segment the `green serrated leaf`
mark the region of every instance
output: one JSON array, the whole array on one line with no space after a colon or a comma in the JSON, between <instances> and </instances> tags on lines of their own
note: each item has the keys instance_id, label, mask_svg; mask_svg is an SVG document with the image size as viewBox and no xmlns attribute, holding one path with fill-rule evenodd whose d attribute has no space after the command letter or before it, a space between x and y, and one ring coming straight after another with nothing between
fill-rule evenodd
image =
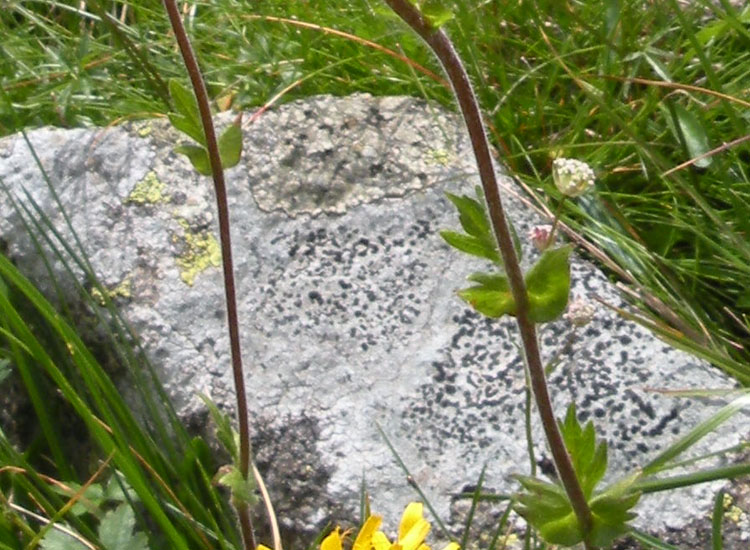
<instances>
[{"instance_id":1,"label":"green serrated leaf","mask_svg":"<svg viewBox=\"0 0 750 550\"><path fill-rule=\"evenodd\" d=\"M517 480L525 490L547 497L554 498L560 498L564 500L567 500L564 490L560 485L552 483L530 476L514 475L513 478Z\"/></svg>"},{"instance_id":2,"label":"green serrated leaf","mask_svg":"<svg viewBox=\"0 0 750 550\"><path fill-rule=\"evenodd\" d=\"M450 193L446 193L447 198L452 202L458 211L460 223L466 234L449 231L440 232L444 239L452 246L462 251L475 256L487 259L498 265L503 265L496 242L487 214L481 187L476 187L477 199L465 195L459 196Z\"/></svg>"},{"instance_id":3,"label":"green serrated leaf","mask_svg":"<svg viewBox=\"0 0 750 550\"><path fill-rule=\"evenodd\" d=\"M583 537L576 517L572 510L564 516L553 519L551 518L537 526L539 533L544 540L552 544L567 546L573 546L581 542Z\"/></svg>"},{"instance_id":4,"label":"green serrated leaf","mask_svg":"<svg viewBox=\"0 0 750 550\"><path fill-rule=\"evenodd\" d=\"M450 193L446 193L447 198L455 205L459 213L459 220L463 229L468 234L481 239L485 237L490 231L490 226L486 216L483 204L479 201L467 196L458 196Z\"/></svg>"},{"instance_id":5,"label":"green serrated leaf","mask_svg":"<svg viewBox=\"0 0 750 550\"><path fill-rule=\"evenodd\" d=\"M217 405L207 396L203 394L198 395L207 407L214 423L215 422L217 438L227 451L235 464L239 464L239 446L237 443L239 436L232 426L232 421L228 415L220 411Z\"/></svg>"},{"instance_id":6,"label":"green serrated leaf","mask_svg":"<svg viewBox=\"0 0 750 550\"><path fill-rule=\"evenodd\" d=\"M632 519L633 515L629 511L639 500L641 495L640 492L634 492L621 495L612 495L606 491L593 498L589 504L593 513L607 523L625 522Z\"/></svg>"},{"instance_id":7,"label":"green serrated leaf","mask_svg":"<svg viewBox=\"0 0 750 550\"><path fill-rule=\"evenodd\" d=\"M231 124L222 133L218 140L218 145L222 166L226 170L238 164L241 157L242 149L242 133L239 125Z\"/></svg>"},{"instance_id":8,"label":"green serrated leaf","mask_svg":"<svg viewBox=\"0 0 750 550\"><path fill-rule=\"evenodd\" d=\"M567 305L570 288L570 276L569 257L573 246L567 245L555 249L547 250L525 276L530 310L529 315L531 320L538 323L552 321L558 318L562 313Z\"/></svg>"},{"instance_id":9,"label":"green serrated leaf","mask_svg":"<svg viewBox=\"0 0 750 550\"><path fill-rule=\"evenodd\" d=\"M102 495L103 502L111 501L118 502L123 502L128 500L131 502L139 502L140 498L138 495L128 483L125 477L121 473L117 472L118 473L110 478Z\"/></svg>"},{"instance_id":10,"label":"green serrated leaf","mask_svg":"<svg viewBox=\"0 0 750 550\"><path fill-rule=\"evenodd\" d=\"M598 522L595 517L589 539L593 547L600 548L604 548L611 547L612 543L618 538L624 535L630 531L630 527L625 523L614 524L614 525Z\"/></svg>"},{"instance_id":11,"label":"green serrated leaf","mask_svg":"<svg viewBox=\"0 0 750 550\"><path fill-rule=\"evenodd\" d=\"M615 539L631 530L627 524L636 515L628 511L638 502L641 493L631 493L619 496L610 495L606 492L594 498L590 503L593 522L590 538L591 543L597 547L609 547Z\"/></svg>"},{"instance_id":12,"label":"green serrated leaf","mask_svg":"<svg viewBox=\"0 0 750 550\"><path fill-rule=\"evenodd\" d=\"M549 498L541 497L537 494L524 494L517 496L517 501L520 506L517 506L517 510L530 522L537 522L542 523L554 518L559 518L568 515L571 511L571 507L565 497L560 500L553 498Z\"/></svg>"},{"instance_id":13,"label":"green serrated leaf","mask_svg":"<svg viewBox=\"0 0 750 550\"><path fill-rule=\"evenodd\" d=\"M564 491L561 486L531 477L525 476L514 476L526 491L516 497L520 505L515 508L539 533L548 543L570 546L576 544L582 540L582 535L574 512Z\"/></svg>"},{"instance_id":14,"label":"green serrated leaf","mask_svg":"<svg viewBox=\"0 0 750 550\"><path fill-rule=\"evenodd\" d=\"M205 145L205 136L201 125L190 119L180 114L170 113L169 112L168 117L173 126L177 129L190 137L201 145Z\"/></svg>"},{"instance_id":15,"label":"green serrated leaf","mask_svg":"<svg viewBox=\"0 0 750 550\"><path fill-rule=\"evenodd\" d=\"M444 0L424 0L421 4L421 10L422 14L429 24L434 28L439 28L446 23L451 20L454 16L451 10L448 6L448 2Z\"/></svg>"},{"instance_id":16,"label":"green serrated leaf","mask_svg":"<svg viewBox=\"0 0 750 550\"><path fill-rule=\"evenodd\" d=\"M88 550L88 547L74 537L61 531L52 528L44 537L40 543L39 547L43 550Z\"/></svg>"},{"instance_id":17,"label":"green serrated leaf","mask_svg":"<svg viewBox=\"0 0 750 550\"><path fill-rule=\"evenodd\" d=\"M224 466L217 475L216 482L230 489L233 500L238 503L248 504L252 505L256 502L257 498L255 494L255 485L254 480L251 476L247 479L244 478L238 468L234 466Z\"/></svg>"},{"instance_id":18,"label":"green serrated leaf","mask_svg":"<svg viewBox=\"0 0 750 550\"><path fill-rule=\"evenodd\" d=\"M440 231L441 237L451 246L461 251L474 256L487 259L497 264L501 263L500 257L495 249L476 237L448 230Z\"/></svg>"},{"instance_id":19,"label":"green serrated leaf","mask_svg":"<svg viewBox=\"0 0 750 550\"><path fill-rule=\"evenodd\" d=\"M135 517L132 509L128 503L122 503L115 509L105 514L100 523L98 533L100 541L106 550L148 550L148 540L144 533L132 533L135 526Z\"/></svg>"},{"instance_id":20,"label":"green serrated leaf","mask_svg":"<svg viewBox=\"0 0 750 550\"><path fill-rule=\"evenodd\" d=\"M479 312L489 317L494 318L507 314L515 314L515 305L506 276L500 275L495 275L476 273L469 276L469 280L480 283L479 285L460 290L457 294Z\"/></svg>"},{"instance_id":21,"label":"green serrated leaf","mask_svg":"<svg viewBox=\"0 0 750 550\"><path fill-rule=\"evenodd\" d=\"M175 152L186 155L195 169L201 174L208 176L212 175L212 172L207 150L204 147L196 145L184 144L175 148Z\"/></svg>"},{"instance_id":22,"label":"green serrated leaf","mask_svg":"<svg viewBox=\"0 0 750 550\"><path fill-rule=\"evenodd\" d=\"M97 514L99 507L105 502L104 491L101 485L97 483L91 483L85 490L72 506L70 511L74 515L78 516L86 513ZM74 482L68 482L66 487L58 486L53 486L53 491L67 498L72 498L81 489L82 485Z\"/></svg>"},{"instance_id":23,"label":"green serrated leaf","mask_svg":"<svg viewBox=\"0 0 750 550\"><path fill-rule=\"evenodd\" d=\"M596 487L606 473L607 463L607 451L606 442L602 442L597 446L594 426L590 421L582 428L576 417L575 405L571 404L568 409L564 421L560 423L561 431L575 470L585 496L590 499Z\"/></svg>"}]
</instances>

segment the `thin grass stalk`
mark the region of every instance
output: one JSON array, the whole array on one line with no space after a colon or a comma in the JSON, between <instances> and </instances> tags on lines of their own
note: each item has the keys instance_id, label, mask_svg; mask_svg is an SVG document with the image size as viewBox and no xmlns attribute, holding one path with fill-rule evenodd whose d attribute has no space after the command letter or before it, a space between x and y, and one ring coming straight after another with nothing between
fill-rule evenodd
<instances>
[{"instance_id":1,"label":"thin grass stalk","mask_svg":"<svg viewBox=\"0 0 750 550\"><path fill-rule=\"evenodd\" d=\"M529 304L522 272L513 244L512 236L502 204L481 113L468 76L459 57L445 32L431 26L408 0L386 0L387 4L427 43L441 63L451 83L470 136L489 213L516 306L516 319L521 336L531 384L542 423L558 474L586 539L592 528L592 516L556 420L549 393L538 343L535 325L529 317Z\"/></svg>"},{"instance_id":2,"label":"thin grass stalk","mask_svg":"<svg viewBox=\"0 0 750 550\"><path fill-rule=\"evenodd\" d=\"M713 481L733 479L741 476L750 474L750 464L746 463L742 463L736 465L728 466L681 475L658 479L649 479L638 482L634 485L634 489L645 494L672 490Z\"/></svg>"},{"instance_id":3,"label":"thin grass stalk","mask_svg":"<svg viewBox=\"0 0 750 550\"><path fill-rule=\"evenodd\" d=\"M722 526L724 514L724 498L725 494L723 490L721 490L715 495L712 519L712 550L723 550Z\"/></svg>"},{"instance_id":4,"label":"thin grass stalk","mask_svg":"<svg viewBox=\"0 0 750 550\"><path fill-rule=\"evenodd\" d=\"M224 175L215 131L212 119L207 90L194 53L180 16L175 0L163 0L164 4L195 94L204 131L213 179L217 204L226 302L232 366L234 379L240 440L240 459L239 470L244 480L248 480L250 468L250 440L248 414L239 332L239 326L232 257L228 203ZM249 550L254 550L256 546L249 506L246 502L236 501L235 506L245 547Z\"/></svg>"}]
</instances>

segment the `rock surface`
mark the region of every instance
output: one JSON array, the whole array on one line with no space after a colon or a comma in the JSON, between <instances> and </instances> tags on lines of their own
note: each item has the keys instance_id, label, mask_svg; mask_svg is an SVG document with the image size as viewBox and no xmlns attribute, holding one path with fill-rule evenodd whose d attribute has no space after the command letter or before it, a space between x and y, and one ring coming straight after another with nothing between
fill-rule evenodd
<instances>
[{"instance_id":1,"label":"rock surface","mask_svg":"<svg viewBox=\"0 0 750 550\"><path fill-rule=\"evenodd\" d=\"M444 192L470 193L479 181L461 121L437 107L410 98L320 97L279 107L245 126L245 151L240 165L227 173L244 352L259 464L266 467L277 511L288 529L310 530L353 513L364 473L375 510L392 526L414 495L377 429L380 425L440 514L448 518L452 495L475 483L486 461L486 488L511 491L510 473L528 471L524 430L524 377L512 320L489 321L470 311L453 294L480 265L449 249L436 232L459 225ZM186 160L172 152L175 135L160 121L107 129L38 129L29 135L95 268L140 337L183 416L201 415L200 391L232 411L233 395L211 180L195 175ZM601 307L592 322L569 339L571 328L564 320L544 326L540 336L545 357L561 352L551 386L559 413L574 399L582 418L591 418L610 444L610 463L615 472L638 465L721 406L725 399L696 400L665 395L659 389L731 388L732 381L704 363L665 344L640 327ZM677 529L707 516L716 484L641 499L638 523L651 530ZM0 140L0 177L19 199L24 187L59 228L63 221L21 136ZM3 196L0 232L15 261L43 287L46 274L17 216ZM601 271L579 258L573 258L574 295L595 295L616 306L625 305ZM740 441L742 418L703 443L702 450L723 448ZM541 221L516 200L505 201L520 235ZM534 424L538 456L546 456L539 426Z\"/></svg>"}]
</instances>

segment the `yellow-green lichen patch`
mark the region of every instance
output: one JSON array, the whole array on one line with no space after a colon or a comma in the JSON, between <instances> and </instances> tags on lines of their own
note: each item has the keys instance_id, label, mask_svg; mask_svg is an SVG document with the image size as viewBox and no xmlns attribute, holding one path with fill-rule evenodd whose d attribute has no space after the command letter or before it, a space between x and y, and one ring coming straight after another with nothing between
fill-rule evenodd
<instances>
[{"instance_id":1,"label":"yellow-green lichen patch","mask_svg":"<svg viewBox=\"0 0 750 550\"><path fill-rule=\"evenodd\" d=\"M193 285L198 274L212 267L219 267L221 263L221 252L219 244L215 238L208 231L192 232L188 222L183 219L176 219L184 232L182 237L184 249L181 255L177 258L176 262L180 270L181 279L189 286Z\"/></svg>"},{"instance_id":2,"label":"yellow-green lichen patch","mask_svg":"<svg viewBox=\"0 0 750 550\"><path fill-rule=\"evenodd\" d=\"M111 288L105 289L107 297L111 300L118 298L123 298L127 299L132 297L132 275L128 275L117 285ZM90 292L91 296L102 306L106 306L106 301L103 294L97 287L93 287Z\"/></svg>"},{"instance_id":3,"label":"yellow-green lichen patch","mask_svg":"<svg viewBox=\"0 0 750 550\"><path fill-rule=\"evenodd\" d=\"M147 123L137 129L137 134L141 137L146 137L150 135L153 131L153 126L149 123Z\"/></svg>"},{"instance_id":4,"label":"yellow-green lichen patch","mask_svg":"<svg viewBox=\"0 0 750 550\"><path fill-rule=\"evenodd\" d=\"M426 152L426 161L430 164L445 166L450 165L452 158L452 154L446 150L438 149L431 149Z\"/></svg>"},{"instance_id":5,"label":"yellow-green lichen patch","mask_svg":"<svg viewBox=\"0 0 750 550\"><path fill-rule=\"evenodd\" d=\"M166 185L158 179L155 173L151 170L143 179L137 183L127 198L127 202L141 205L166 203L170 200L171 196L165 193Z\"/></svg>"},{"instance_id":6,"label":"yellow-green lichen patch","mask_svg":"<svg viewBox=\"0 0 750 550\"><path fill-rule=\"evenodd\" d=\"M723 505L725 512L724 514L726 518L736 523L740 522L745 514L743 510L734 504L734 500L731 495L727 494L723 494Z\"/></svg>"}]
</instances>

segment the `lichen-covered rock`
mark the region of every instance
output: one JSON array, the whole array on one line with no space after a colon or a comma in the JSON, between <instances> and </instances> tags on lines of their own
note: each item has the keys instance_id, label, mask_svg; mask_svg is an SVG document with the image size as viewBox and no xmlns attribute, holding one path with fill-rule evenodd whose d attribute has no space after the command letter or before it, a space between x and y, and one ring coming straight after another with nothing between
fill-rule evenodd
<instances>
[{"instance_id":1,"label":"lichen-covered rock","mask_svg":"<svg viewBox=\"0 0 750 550\"><path fill-rule=\"evenodd\" d=\"M486 462L486 488L505 492L514 488L508 474L528 471L524 425L524 376L513 320L491 321L471 312L453 293L480 264L451 251L436 232L457 225L456 214L443 192L472 192L478 178L461 121L437 107L409 98L360 97L320 97L279 107L245 124L244 159L227 174L247 383L259 461L270 470L271 491L286 528L309 531L356 509L363 474L375 510L395 522L406 503L416 497L378 431L380 425L440 514L447 518L452 496L476 482ZM174 133L157 121L126 127L90 130L39 129L29 135L99 276L139 335L182 415L197 417L203 408L196 394L205 393L230 411L234 404L211 182L194 174L186 160L172 152ZM551 386L558 412L574 399L583 418L592 418L611 446L611 463L616 470L635 467L720 407L722 398L698 400L672 396L658 390L732 387L732 381L704 363L661 342L644 329L601 306L590 324L574 333L565 320L544 326L540 336L546 359L560 353ZM59 228L63 221L22 138L15 136L0 141L0 176L20 199L24 187ZM678 528L707 514L715 485L643 498L638 523L650 529ZM3 197L0 231L17 263L43 287L46 274L16 215ZM594 295L620 308L625 305L603 274L586 261L573 258L573 294ZM521 236L540 220L513 198L505 200ZM741 421L706 441L702 448L722 448L740 441ZM537 456L547 456L537 421L533 421Z\"/></svg>"}]
</instances>

